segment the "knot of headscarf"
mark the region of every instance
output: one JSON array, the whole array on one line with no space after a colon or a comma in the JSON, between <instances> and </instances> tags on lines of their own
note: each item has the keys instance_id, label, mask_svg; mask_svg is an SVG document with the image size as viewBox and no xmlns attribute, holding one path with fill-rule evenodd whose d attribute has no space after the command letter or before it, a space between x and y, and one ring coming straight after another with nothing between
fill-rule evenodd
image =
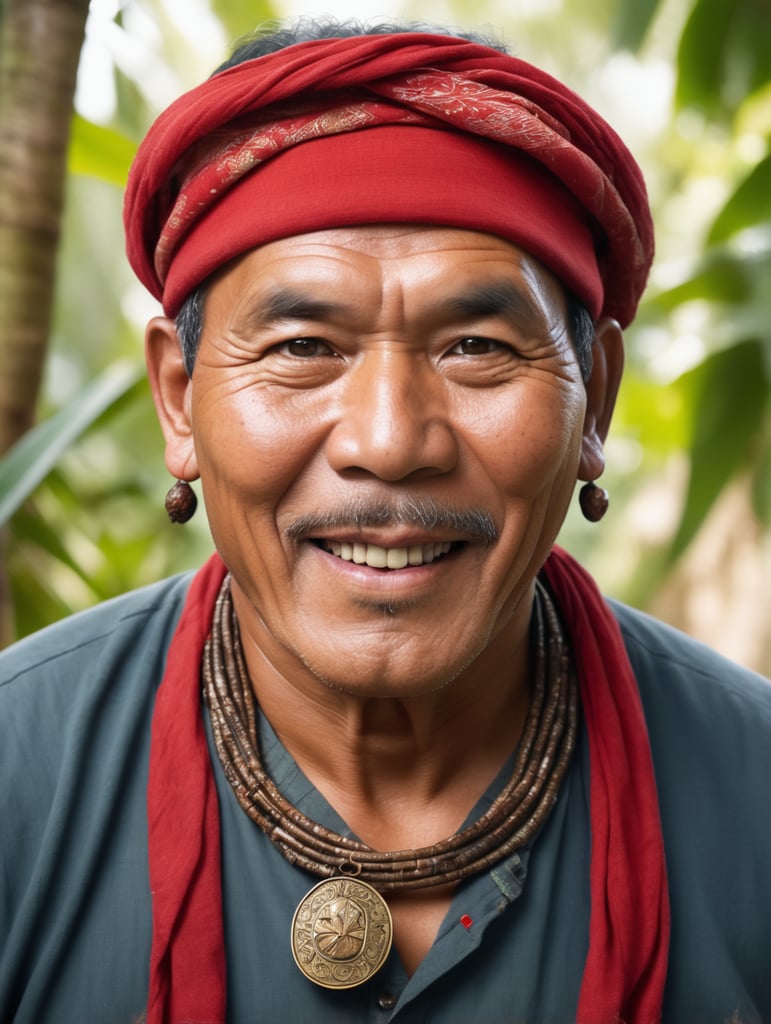
<instances>
[{"instance_id":1,"label":"knot of headscarf","mask_svg":"<svg viewBox=\"0 0 771 1024\"><path fill-rule=\"evenodd\" d=\"M653 256L653 232L645 187L639 167L614 131L592 108L557 80L525 62L482 45L439 35L404 33L307 42L233 66L182 96L156 120L141 146L129 178L125 206L128 257L140 279L172 315L195 287L229 260L261 244L309 231L371 223L420 223L485 231L505 238L541 261L597 316L612 316L625 325L633 318Z\"/></svg>"}]
</instances>

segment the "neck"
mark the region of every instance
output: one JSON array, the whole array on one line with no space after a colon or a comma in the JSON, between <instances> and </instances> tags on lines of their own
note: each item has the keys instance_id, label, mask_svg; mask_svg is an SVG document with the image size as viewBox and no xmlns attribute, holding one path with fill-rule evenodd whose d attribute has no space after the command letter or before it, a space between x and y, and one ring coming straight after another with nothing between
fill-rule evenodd
<instances>
[{"instance_id":1,"label":"neck","mask_svg":"<svg viewBox=\"0 0 771 1024\"><path fill-rule=\"evenodd\" d=\"M346 692L319 681L298 659L289 658L255 630L243 595L234 584L233 599L241 631L245 658L256 699L279 737L302 771L361 839L374 849L400 849L437 843L458 828L516 747L526 718L529 701L529 640L527 627L503 629L472 663L447 684L406 696L377 696L375 683L358 693Z\"/></svg>"}]
</instances>

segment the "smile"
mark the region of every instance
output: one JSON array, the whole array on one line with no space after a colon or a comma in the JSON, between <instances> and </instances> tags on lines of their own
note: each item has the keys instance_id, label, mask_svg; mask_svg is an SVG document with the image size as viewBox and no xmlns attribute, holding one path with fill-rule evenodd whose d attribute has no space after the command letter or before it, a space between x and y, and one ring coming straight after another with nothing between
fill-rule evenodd
<instances>
[{"instance_id":1,"label":"smile","mask_svg":"<svg viewBox=\"0 0 771 1024\"><path fill-rule=\"evenodd\" d=\"M378 569L401 569L429 564L450 552L455 545L451 542L439 542L413 546L388 548L373 544L329 541L320 541L320 547L345 561Z\"/></svg>"}]
</instances>

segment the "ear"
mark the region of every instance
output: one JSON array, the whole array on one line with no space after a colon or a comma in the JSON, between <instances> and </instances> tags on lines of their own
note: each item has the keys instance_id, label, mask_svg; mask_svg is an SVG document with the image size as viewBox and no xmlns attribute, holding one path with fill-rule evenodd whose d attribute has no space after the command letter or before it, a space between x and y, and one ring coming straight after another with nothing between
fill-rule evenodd
<instances>
[{"instance_id":1,"label":"ear","mask_svg":"<svg viewBox=\"0 0 771 1024\"><path fill-rule=\"evenodd\" d=\"M602 318L596 323L593 350L593 368L586 385L587 401L578 478L587 481L596 480L605 469L604 444L610 425L623 370L624 360L623 335L619 323L609 318Z\"/></svg>"},{"instance_id":2,"label":"ear","mask_svg":"<svg viewBox=\"0 0 771 1024\"><path fill-rule=\"evenodd\" d=\"M168 471L176 478L188 481L198 478L198 469L193 437L191 411L191 394L192 382L185 369L180 342L174 322L166 317L155 317L148 323L145 336L145 353L149 379L157 414L166 443L165 460Z\"/></svg>"}]
</instances>

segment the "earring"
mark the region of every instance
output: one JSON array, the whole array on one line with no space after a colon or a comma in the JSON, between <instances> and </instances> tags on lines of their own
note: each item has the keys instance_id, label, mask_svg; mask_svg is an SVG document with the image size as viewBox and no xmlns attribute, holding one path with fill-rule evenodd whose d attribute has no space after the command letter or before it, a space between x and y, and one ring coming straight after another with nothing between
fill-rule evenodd
<instances>
[{"instance_id":1,"label":"earring","mask_svg":"<svg viewBox=\"0 0 771 1024\"><path fill-rule=\"evenodd\" d=\"M586 482L579 491L579 504L584 517L591 522L598 522L603 518L607 511L609 503L609 497L607 491L593 482Z\"/></svg>"},{"instance_id":2,"label":"earring","mask_svg":"<svg viewBox=\"0 0 771 1024\"><path fill-rule=\"evenodd\" d=\"M165 508L172 523L184 524L191 519L197 509L197 497L188 483L179 479L167 492L165 500Z\"/></svg>"}]
</instances>

